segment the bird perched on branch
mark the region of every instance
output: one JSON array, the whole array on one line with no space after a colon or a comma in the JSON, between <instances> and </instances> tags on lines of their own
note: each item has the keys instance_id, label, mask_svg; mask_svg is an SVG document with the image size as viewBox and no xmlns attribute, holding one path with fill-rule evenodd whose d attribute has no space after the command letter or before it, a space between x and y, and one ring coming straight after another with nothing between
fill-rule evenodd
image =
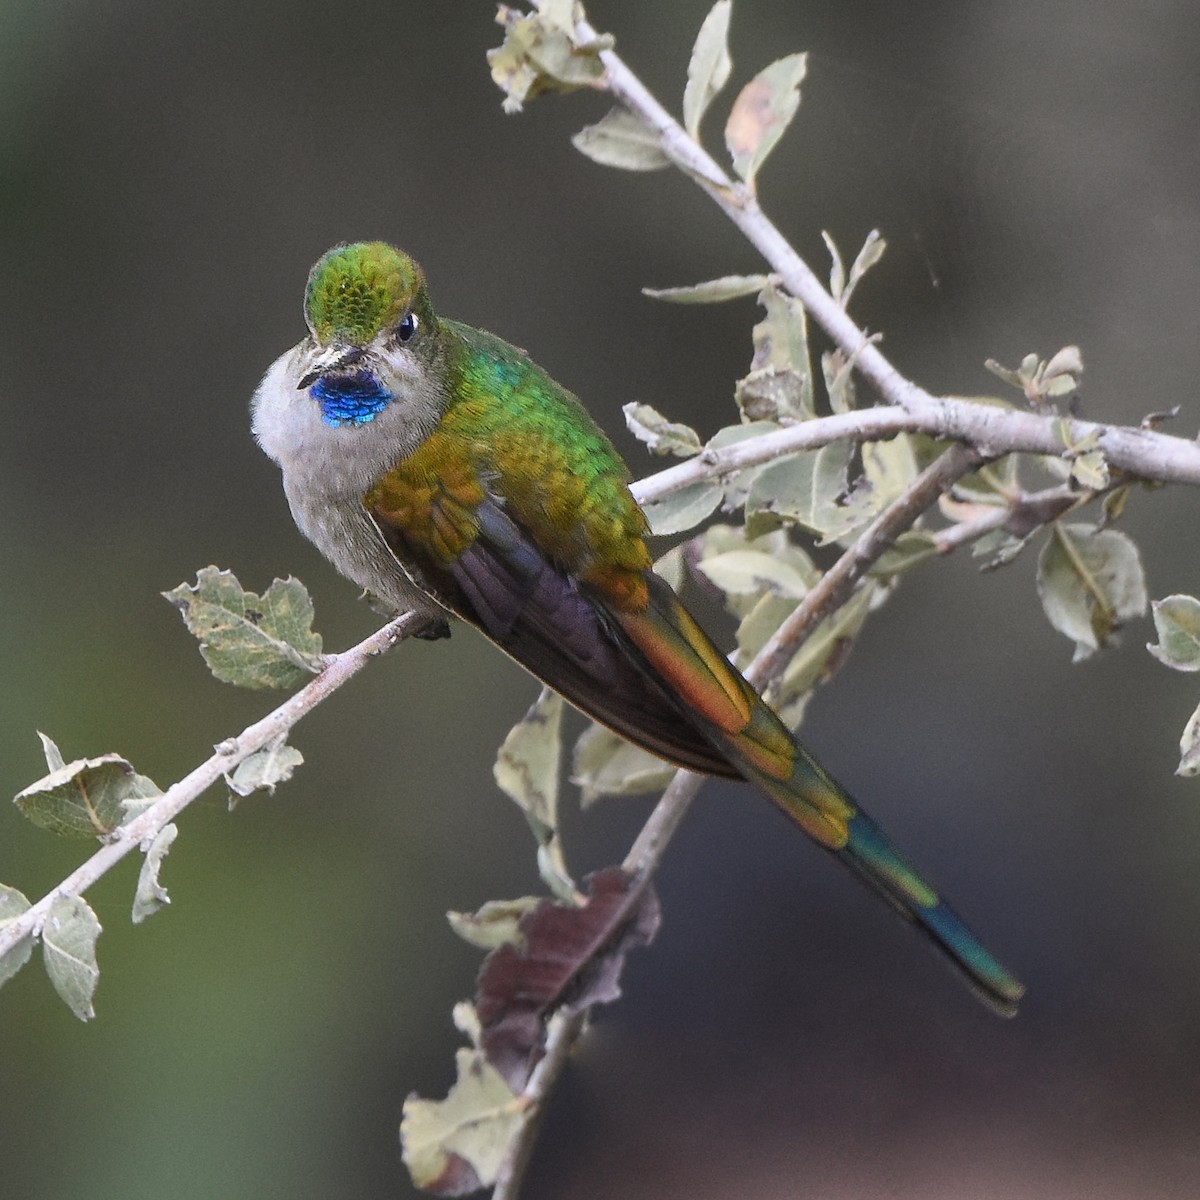
<instances>
[{"instance_id":1,"label":"bird perched on branch","mask_svg":"<svg viewBox=\"0 0 1200 1200\"><path fill-rule=\"evenodd\" d=\"M877 824L827 773L711 641L668 585L653 572L645 519L629 490L630 471L579 401L518 349L488 333L436 314L420 266L387 243L337 245L311 268L304 301L308 335L270 367L253 400L253 430L262 448L279 466L295 523L341 573L395 609L422 611L440 632L451 613L477 627L511 657L589 716L657 755L692 771L745 779L763 791L815 841L838 856L929 936L997 1008L1012 1012L1024 989L898 851Z\"/></svg>"}]
</instances>

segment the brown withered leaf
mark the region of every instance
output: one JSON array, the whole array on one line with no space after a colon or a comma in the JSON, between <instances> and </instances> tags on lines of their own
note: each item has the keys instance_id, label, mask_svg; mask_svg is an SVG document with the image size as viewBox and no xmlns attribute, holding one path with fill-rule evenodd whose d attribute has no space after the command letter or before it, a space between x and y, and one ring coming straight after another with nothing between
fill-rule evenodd
<instances>
[{"instance_id":1,"label":"brown withered leaf","mask_svg":"<svg viewBox=\"0 0 1200 1200\"><path fill-rule=\"evenodd\" d=\"M588 901L580 907L545 899L519 922L524 945L504 944L487 956L479 973L476 1007L482 1029L480 1044L487 1059L517 1093L521 1091L542 1053L546 1021L553 1011L564 1007L576 1010L615 999L620 995L619 980L627 951L652 940L660 920L659 904L651 888L632 895L633 878L615 866L598 872L587 879Z\"/></svg>"}]
</instances>

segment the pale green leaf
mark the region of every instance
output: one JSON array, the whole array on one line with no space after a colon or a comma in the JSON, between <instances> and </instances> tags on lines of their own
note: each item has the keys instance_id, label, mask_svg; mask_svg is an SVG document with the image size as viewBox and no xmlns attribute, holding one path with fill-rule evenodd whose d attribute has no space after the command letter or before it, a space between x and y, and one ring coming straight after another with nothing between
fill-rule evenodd
<instances>
[{"instance_id":1,"label":"pale green leaf","mask_svg":"<svg viewBox=\"0 0 1200 1200\"><path fill-rule=\"evenodd\" d=\"M936 537L927 530L910 529L902 532L891 547L880 556L870 569L870 576L885 580L904 573L940 554Z\"/></svg>"},{"instance_id":2,"label":"pale green leaf","mask_svg":"<svg viewBox=\"0 0 1200 1200\"><path fill-rule=\"evenodd\" d=\"M822 229L821 234L831 258L831 267L829 283L829 292L834 299L840 302L846 281L844 264L840 253L831 235Z\"/></svg>"},{"instance_id":3,"label":"pale green leaf","mask_svg":"<svg viewBox=\"0 0 1200 1200\"><path fill-rule=\"evenodd\" d=\"M729 551L700 559L696 567L723 592L741 595L757 594L768 590L784 596L800 600L809 590L808 581L796 567L785 560L759 550L748 548Z\"/></svg>"},{"instance_id":4,"label":"pale green leaf","mask_svg":"<svg viewBox=\"0 0 1200 1200\"><path fill-rule=\"evenodd\" d=\"M779 703L786 704L800 696L840 666L843 657L860 631L869 613L879 585L869 582L857 590L849 601L828 618L821 622L792 658L775 692Z\"/></svg>"},{"instance_id":5,"label":"pale green leaf","mask_svg":"<svg viewBox=\"0 0 1200 1200\"><path fill-rule=\"evenodd\" d=\"M581 790L581 804L586 808L603 795L638 795L661 790L670 782L677 768L639 747L635 746L603 726L593 723L580 736L574 747L571 779Z\"/></svg>"},{"instance_id":6,"label":"pale green leaf","mask_svg":"<svg viewBox=\"0 0 1200 1200\"><path fill-rule=\"evenodd\" d=\"M30 958L34 943L33 936L28 934L0 958L0 987L20 970ZM30 902L19 890L0 883L0 931L11 922L24 914L30 907Z\"/></svg>"},{"instance_id":7,"label":"pale green leaf","mask_svg":"<svg viewBox=\"0 0 1200 1200\"><path fill-rule=\"evenodd\" d=\"M1180 740L1180 761L1175 773L1184 777L1193 777L1200 773L1200 706L1193 713L1186 724Z\"/></svg>"},{"instance_id":8,"label":"pale green leaf","mask_svg":"<svg viewBox=\"0 0 1200 1200\"><path fill-rule=\"evenodd\" d=\"M886 242L877 230L871 230L850 269L849 276L839 298L843 308L847 307L858 285L866 274L882 257L886 248Z\"/></svg>"},{"instance_id":9,"label":"pale green leaf","mask_svg":"<svg viewBox=\"0 0 1200 1200\"><path fill-rule=\"evenodd\" d=\"M642 505L652 534L657 535L675 534L691 529L714 512L723 499L724 491L722 484L714 480L702 480Z\"/></svg>"},{"instance_id":10,"label":"pale green leaf","mask_svg":"<svg viewBox=\"0 0 1200 1200\"><path fill-rule=\"evenodd\" d=\"M642 288L643 294L651 298L682 304L698 304L722 302L757 294L768 284L768 277L764 275L729 275L691 285L658 289Z\"/></svg>"},{"instance_id":11,"label":"pale green leaf","mask_svg":"<svg viewBox=\"0 0 1200 1200\"><path fill-rule=\"evenodd\" d=\"M47 770L52 773L61 769L65 766L65 761L57 744L42 732L38 730L38 736L41 742L47 765Z\"/></svg>"},{"instance_id":12,"label":"pale green leaf","mask_svg":"<svg viewBox=\"0 0 1200 1200\"><path fill-rule=\"evenodd\" d=\"M295 579L275 580L261 597L243 589L234 574L210 566L199 571L196 585L183 584L162 595L179 609L190 632L200 640L200 649L213 674L222 681L250 688L288 688L321 671L321 637L312 631L313 605L305 587Z\"/></svg>"},{"instance_id":13,"label":"pale green leaf","mask_svg":"<svg viewBox=\"0 0 1200 1200\"><path fill-rule=\"evenodd\" d=\"M819 449L790 456L767 465L756 475L745 502L748 532L753 536L779 523L798 524L824 538L836 529L838 534L844 532L845 524L841 517L837 500L848 492L847 471L854 446L844 442L836 442Z\"/></svg>"},{"instance_id":14,"label":"pale green leaf","mask_svg":"<svg viewBox=\"0 0 1200 1200\"><path fill-rule=\"evenodd\" d=\"M572 137L572 144L582 153L601 165L636 171L650 171L669 166L671 160L662 148L660 135L624 107L615 107L599 121L581 130Z\"/></svg>"},{"instance_id":15,"label":"pale green leaf","mask_svg":"<svg viewBox=\"0 0 1200 1200\"><path fill-rule=\"evenodd\" d=\"M707 107L728 81L732 66L727 42L732 0L717 0L702 24L690 58L683 101L684 126L692 138L698 140L700 124Z\"/></svg>"},{"instance_id":16,"label":"pale green leaf","mask_svg":"<svg viewBox=\"0 0 1200 1200\"><path fill-rule=\"evenodd\" d=\"M519 927L520 920L542 902L539 897L525 897L504 901L488 901L474 913L451 911L447 913L447 918L454 932L470 944L484 950L491 950L503 944L522 945L524 939Z\"/></svg>"},{"instance_id":17,"label":"pale green leaf","mask_svg":"<svg viewBox=\"0 0 1200 1200\"><path fill-rule=\"evenodd\" d=\"M296 768L304 762L301 752L287 744L285 732L249 755L239 763L232 773L225 773L225 780L231 792L240 797L246 797L259 790L274 794L277 784L290 780Z\"/></svg>"},{"instance_id":18,"label":"pale green leaf","mask_svg":"<svg viewBox=\"0 0 1200 1200\"><path fill-rule=\"evenodd\" d=\"M723 479L717 486L723 493L724 508L732 512L743 505L756 476L766 464L757 464L725 475ZM707 443L706 449L716 451L749 439L776 431L781 427L773 421L762 420L723 427Z\"/></svg>"},{"instance_id":19,"label":"pale green leaf","mask_svg":"<svg viewBox=\"0 0 1200 1200\"><path fill-rule=\"evenodd\" d=\"M524 718L510 730L498 753L493 772L496 783L523 811L538 844L539 864L546 882L556 894L573 898L576 891L563 859L557 824L557 810L561 761L561 728L562 698L544 687L541 693Z\"/></svg>"},{"instance_id":20,"label":"pale green leaf","mask_svg":"<svg viewBox=\"0 0 1200 1200\"><path fill-rule=\"evenodd\" d=\"M177 835L177 826L169 824L161 829L148 847L140 870L132 908L132 921L137 925L171 902L168 893L159 881L159 873L163 859L168 852Z\"/></svg>"},{"instance_id":21,"label":"pale green leaf","mask_svg":"<svg viewBox=\"0 0 1200 1200\"><path fill-rule=\"evenodd\" d=\"M980 571L990 571L1009 564L1031 540L1032 534L1019 538L1002 529L996 529L984 535L972 544L972 556L988 559L980 565Z\"/></svg>"},{"instance_id":22,"label":"pale green leaf","mask_svg":"<svg viewBox=\"0 0 1200 1200\"><path fill-rule=\"evenodd\" d=\"M1159 640L1157 645L1149 644L1147 648L1161 663L1180 671L1200 671L1200 601L1190 595L1176 594L1152 603L1152 614Z\"/></svg>"},{"instance_id":23,"label":"pale green leaf","mask_svg":"<svg viewBox=\"0 0 1200 1200\"><path fill-rule=\"evenodd\" d=\"M652 452L659 455L673 454L682 457L690 457L700 452L703 447L696 431L687 425L670 421L650 405L638 403L630 403L622 406L627 426L634 436L648 445Z\"/></svg>"},{"instance_id":24,"label":"pale green leaf","mask_svg":"<svg viewBox=\"0 0 1200 1200\"><path fill-rule=\"evenodd\" d=\"M95 944L102 928L89 905L80 896L64 896L55 900L48 912L42 931L43 953L46 971L57 993L79 1019L87 1021L95 1015L92 1003L99 973L95 955Z\"/></svg>"},{"instance_id":25,"label":"pale green leaf","mask_svg":"<svg viewBox=\"0 0 1200 1200\"><path fill-rule=\"evenodd\" d=\"M491 1186L514 1141L537 1109L522 1103L501 1075L477 1049L460 1048L456 1054L457 1080L444 1101L427 1101L411 1095L404 1103L401 1136L404 1161L416 1186L440 1195L460 1195Z\"/></svg>"},{"instance_id":26,"label":"pale green leaf","mask_svg":"<svg viewBox=\"0 0 1200 1200\"><path fill-rule=\"evenodd\" d=\"M1111 642L1121 622L1143 614L1147 601L1143 571L1136 545L1125 534L1115 530L1097 530L1088 525L1056 522L1039 558L1037 584L1043 607L1052 625L1075 642L1074 661L1079 661Z\"/></svg>"},{"instance_id":27,"label":"pale green leaf","mask_svg":"<svg viewBox=\"0 0 1200 1200\"><path fill-rule=\"evenodd\" d=\"M725 128L725 138L735 172L751 187L760 168L795 115L800 103L799 87L805 75L806 54L792 54L773 62L746 85L735 101Z\"/></svg>"},{"instance_id":28,"label":"pale green leaf","mask_svg":"<svg viewBox=\"0 0 1200 1200\"><path fill-rule=\"evenodd\" d=\"M1074 457L1071 461L1071 476L1084 488L1094 491L1099 491L1108 487L1110 480L1109 466L1102 452L1098 450L1093 450Z\"/></svg>"},{"instance_id":29,"label":"pale green leaf","mask_svg":"<svg viewBox=\"0 0 1200 1200\"><path fill-rule=\"evenodd\" d=\"M670 587L677 592L682 588L684 582L686 566L683 545L677 545L658 558L654 564L654 571L667 582Z\"/></svg>"},{"instance_id":30,"label":"pale green leaf","mask_svg":"<svg viewBox=\"0 0 1200 1200\"><path fill-rule=\"evenodd\" d=\"M137 773L130 763L117 754L107 754L94 759L77 760L64 764L16 795L14 801L23 814L34 823L61 836L102 837L109 835L128 818L128 801L153 800L162 794L151 779ZM48 762L61 760L54 746L53 754L47 753Z\"/></svg>"},{"instance_id":31,"label":"pale green leaf","mask_svg":"<svg viewBox=\"0 0 1200 1200\"><path fill-rule=\"evenodd\" d=\"M822 373L831 410L835 413L842 414L852 411L856 408L857 395L854 377L855 360L844 354L840 349L835 348L821 354Z\"/></svg>"}]
</instances>

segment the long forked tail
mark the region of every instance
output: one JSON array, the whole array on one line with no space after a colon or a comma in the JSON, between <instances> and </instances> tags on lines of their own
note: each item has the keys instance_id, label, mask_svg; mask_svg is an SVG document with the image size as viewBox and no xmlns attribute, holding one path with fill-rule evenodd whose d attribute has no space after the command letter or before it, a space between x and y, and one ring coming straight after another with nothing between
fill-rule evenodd
<instances>
[{"instance_id":1,"label":"long forked tail","mask_svg":"<svg viewBox=\"0 0 1200 1200\"><path fill-rule=\"evenodd\" d=\"M798 741L748 683L725 659L672 591L662 581L652 579L650 607L639 614L621 614L617 621L692 721L742 776L759 787L804 831L847 863L860 877L924 932L958 966L980 998L1004 1015L1014 1014L1025 987L996 960L938 893L899 852L878 824L862 810Z\"/></svg>"}]
</instances>

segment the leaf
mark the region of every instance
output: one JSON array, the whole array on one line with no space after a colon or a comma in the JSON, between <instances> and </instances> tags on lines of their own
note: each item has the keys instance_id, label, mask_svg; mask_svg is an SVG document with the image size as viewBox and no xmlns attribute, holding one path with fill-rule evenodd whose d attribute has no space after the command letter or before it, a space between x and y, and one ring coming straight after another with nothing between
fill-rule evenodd
<instances>
[{"instance_id":1,"label":"leaf","mask_svg":"<svg viewBox=\"0 0 1200 1200\"><path fill-rule=\"evenodd\" d=\"M607 868L588 878L588 901L581 907L545 899L519 923L525 945L504 944L488 956L480 971L476 1006L481 1026L481 1044L487 1059L515 1091L521 1091L543 1050L546 1019L553 1010L575 1011L619 997L619 979L628 949L650 942L659 924L659 906L651 890L631 895L633 880L618 868Z\"/></svg>"},{"instance_id":2,"label":"leaf","mask_svg":"<svg viewBox=\"0 0 1200 1200\"><path fill-rule=\"evenodd\" d=\"M603 795L637 795L662 790L675 774L675 768L649 752L628 742L603 726L593 722L580 737L574 747L571 781L581 788L581 804L586 808Z\"/></svg>"},{"instance_id":3,"label":"leaf","mask_svg":"<svg viewBox=\"0 0 1200 1200\"><path fill-rule=\"evenodd\" d=\"M880 556L870 569L869 573L873 578L888 579L904 573L940 554L937 538L927 530L911 528L902 532L891 547Z\"/></svg>"},{"instance_id":4,"label":"leaf","mask_svg":"<svg viewBox=\"0 0 1200 1200\"><path fill-rule=\"evenodd\" d=\"M1159 640L1158 645L1148 644L1147 648L1152 655L1167 666L1180 671L1200 671L1200 601L1190 595L1176 594L1152 603L1152 614Z\"/></svg>"},{"instance_id":5,"label":"leaf","mask_svg":"<svg viewBox=\"0 0 1200 1200\"><path fill-rule=\"evenodd\" d=\"M717 0L703 22L691 54L683 100L684 125L691 137L698 142L700 122L711 102L728 81L732 66L727 43L732 0Z\"/></svg>"},{"instance_id":6,"label":"leaf","mask_svg":"<svg viewBox=\"0 0 1200 1200\"><path fill-rule=\"evenodd\" d=\"M858 285L866 274L882 257L886 249L886 241L877 230L870 230L864 244L851 267L848 280L839 298L843 308L847 307Z\"/></svg>"},{"instance_id":7,"label":"leaf","mask_svg":"<svg viewBox=\"0 0 1200 1200\"><path fill-rule=\"evenodd\" d=\"M567 870L557 829L557 810L561 755L561 728L562 698L545 687L541 693L522 721L511 729L500 748L493 770L496 783L523 811L538 844L538 860L543 879L557 895L573 898L576 889Z\"/></svg>"},{"instance_id":8,"label":"leaf","mask_svg":"<svg viewBox=\"0 0 1200 1200\"><path fill-rule=\"evenodd\" d=\"M1125 534L1112 529L1096 530L1088 525L1056 522L1039 558L1037 584L1044 610L1052 625L1075 642L1074 661L1078 662L1109 643L1122 621L1143 614L1147 601L1143 571L1136 546Z\"/></svg>"},{"instance_id":9,"label":"leaf","mask_svg":"<svg viewBox=\"0 0 1200 1200\"><path fill-rule=\"evenodd\" d=\"M611 35L598 35L585 43L575 37L575 0L535 0L536 13L526 14L504 5L500 6L496 21L506 29L502 46L488 51L487 56L493 80L505 94L504 110L509 113L521 111L524 102L548 91L566 92L596 85L602 79L605 69L599 55L601 51L611 49L614 43Z\"/></svg>"},{"instance_id":10,"label":"leaf","mask_svg":"<svg viewBox=\"0 0 1200 1200\"><path fill-rule=\"evenodd\" d=\"M401 1135L404 1161L417 1188L442 1196L463 1196L492 1185L516 1138L537 1109L525 1104L478 1049L460 1048L456 1053L457 1079L444 1101L428 1101L411 1094L404 1102Z\"/></svg>"},{"instance_id":11,"label":"leaf","mask_svg":"<svg viewBox=\"0 0 1200 1200\"><path fill-rule=\"evenodd\" d=\"M653 570L669 584L674 591L679 591L684 582L686 565L684 555L684 546L680 544L669 550L655 561Z\"/></svg>"},{"instance_id":12,"label":"leaf","mask_svg":"<svg viewBox=\"0 0 1200 1200\"><path fill-rule=\"evenodd\" d=\"M682 457L689 457L699 453L703 447L695 430L686 425L670 421L649 404L630 403L623 406L627 427L640 440L646 443L653 453L660 455L673 454Z\"/></svg>"},{"instance_id":13,"label":"leaf","mask_svg":"<svg viewBox=\"0 0 1200 1200\"><path fill-rule=\"evenodd\" d=\"M985 572L995 570L1012 562L1032 538L1032 534L1019 538L1002 529L997 529L986 534L973 543L971 551L973 556L988 559L980 565L981 572Z\"/></svg>"},{"instance_id":14,"label":"leaf","mask_svg":"<svg viewBox=\"0 0 1200 1200\"><path fill-rule=\"evenodd\" d=\"M758 298L766 314L752 331L754 350L750 372L737 384L735 395L745 421L803 420L815 416L815 409L805 310L800 302L768 281Z\"/></svg>"},{"instance_id":15,"label":"leaf","mask_svg":"<svg viewBox=\"0 0 1200 1200\"><path fill-rule=\"evenodd\" d=\"M771 421L756 421L723 427L707 442L706 451L717 451L761 435L778 431L779 425ZM742 506L756 475L763 469L765 464L759 464L724 474L717 486L723 490L724 507L728 511L732 511Z\"/></svg>"},{"instance_id":16,"label":"leaf","mask_svg":"<svg viewBox=\"0 0 1200 1200\"><path fill-rule=\"evenodd\" d=\"M35 824L61 836L106 837L129 817L127 803L132 800L151 800L163 794L153 781L139 774L129 762L114 752L94 759L80 759L61 765L14 796L14 801L23 814ZM48 765L62 761L57 746L42 734Z\"/></svg>"},{"instance_id":17,"label":"leaf","mask_svg":"<svg viewBox=\"0 0 1200 1200\"><path fill-rule=\"evenodd\" d=\"M848 493L848 465L855 448L847 442L836 442L817 450L800 453L769 464L755 477L745 502L748 532L752 537L781 523L799 525L827 541L833 540L868 520L875 509L860 504L853 508L843 508L838 501Z\"/></svg>"},{"instance_id":18,"label":"leaf","mask_svg":"<svg viewBox=\"0 0 1200 1200\"><path fill-rule=\"evenodd\" d=\"M582 129L572 137L572 143L581 153L602 165L636 171L651 171L669 166L671 161L662 147L660 134L624 107L615 107L598 122Z\"/></svg>"},{"instance_id":19,"label":"leaf","mask_svg":"<svg viewBox=\"0 0 1200 1200\"><path fill-rule=\"evenodd\" d=\"M38 730L38 736L42 744L43 751L47 764L48 771L53 772L59 770L65 766L65 762L57 744L42 732Z\"/></svg>"},{"instance_id":20,"label":"leaf","mask_svg":"<svg viewBox=\"0 0 1200 1200\"><path fill-rule=\"evenodd\" d=\"M1193 713L1186 724L1180 740L1180 761L1175 773L1184 777L1193 777L1200 773L1200 706Z\"/></svg>"},{"instance_id":21,"label":"leaf","mask_svg":"<svg viewBox=\"0 0 1200 1200\"><path fill-rule=\"evenodd\" d=\"M54 901L48 912L42 931L43 953L46 971L57 993L80 1020L88 1020L95 1016L92 1002L99 975L95 954L95 944L102 928L89 905L80 896L63 896Z\"/></svg>"},{"instance_id":22,"label":"leaf","mask_svg":"<svg viewBox=\"0 0 1200 1200\"><path fill-rule=\"evenodd\" d=\"M702 480L642 505L652 534L657 536L680 533L694 527L710 515L722 501L724 494L723 486L715 480Z\"/></svg>"},{"instance_id":23,"label":"leaf","mask_svg":"<svg viewBox=\"0 0 1200 1200\"><path fill-rule=\"evenodd\" d=\"M304 586L295 579L275 580L261 597L243 589L234 574L211 566L199 570L195 586L184 584L162 595L179 609L190 632L200 640L200 650L212 673L221 681L249 688L289 688L322 671L321 638L311 628L314 615L312 601Z\"/></svg>"},{"instance_id":24,"label":"leaf","mask_svg":"<svg viewBox=\"0 0 1200 1200\"><path fill-rule=\"evenodd\" d=\"M29 933L0 957L0 987L14 976L28 961L32 953L35 938ZM0 884L0 932L7 925L21 916L30 908L30 902L21 892L14 888Z\"/></svg>"},{"instance_id":25,"label":"leaf","mask_svg":"<svg viewBox=\"0 0 1200 1200\"><path fill-rule=\"evenodd\" d=\"M523 944L523 938L519 926L519 921L543 900L539 897L528 896L508 901L488 901L474 913L451 911L446 914L453 931L470 944L485 950L491 950L505 943Z\"/></svg>"},{"instance_id":26,"label":"leaf","mask_svg":"<svg viewBox=\"0 0 1200 1200\"><path fill-rule=\"evenodd\" d=\"M819 624L793 657L783 674L775 693L780 704L790 703L839 669L854 640L862 628L877 593L878 585L872 582L859 588L847 603Z\"/></svg>"},{"instance_id":27,"label":"leaf","mask_svg":"<svg viewBox=\"0 0 1200 1200\"><path fill-rule=\"evenodd\" d=\"M756 174L795 115L800 103L799 88L806 72L806 54L792 54L773 62L745 86L735 101L725 128L725 138L735 171L753 190Z\"/></svg>"},{"instance_id":28,"label":"leaf","mask_svg":"<svg viewBox=\"0 0 1200 1200\"><path fill-rule=\"evenodd\" d=\"M766 275L729 275L691 285L658 289L642 288L643 294L651 298L682 304L696 304L722 302L741 298L759 293L769 283Z\"/></svg>"},{"instance_id":29,"label":"leaf","mask_svg":"<svg viewBox=\"0 0 1200 1200\"><path fill-rule=\"evenodd\" d=\"M167 854L177 835L177 826L172 823L163 827L149 845L139 873L132 909L132 922L137 925L170 903L169 895L159 882L159 876L162 860Z\"/></svg>"},{"instance_id":30,"label":"leaf","mask_svg":"<svg viewBox=\"0 0 1200 1200\"><path fill-rule=\"evenodd\" d=\"M747 548L729 551L701 559L696 567L724 592L742 595L771 591L777 594L799 600L809 591L809 584L803 574L788 562L759 550Z\"/></svg>"},{"instance_id":31,"label":"leaf","mask_svg":"<svg viewBox=\"0 0 1200 1200\"><path fill-rule=\"evenodd\" d=\"M239 797L246 797L259 789L273 795L278 784L290 780L296 768L304 762L301 752L287 743L287 734L283 733L242 760L232 773L225 773L225 780L232 793Z\"/></svg>"}]
</instances>

